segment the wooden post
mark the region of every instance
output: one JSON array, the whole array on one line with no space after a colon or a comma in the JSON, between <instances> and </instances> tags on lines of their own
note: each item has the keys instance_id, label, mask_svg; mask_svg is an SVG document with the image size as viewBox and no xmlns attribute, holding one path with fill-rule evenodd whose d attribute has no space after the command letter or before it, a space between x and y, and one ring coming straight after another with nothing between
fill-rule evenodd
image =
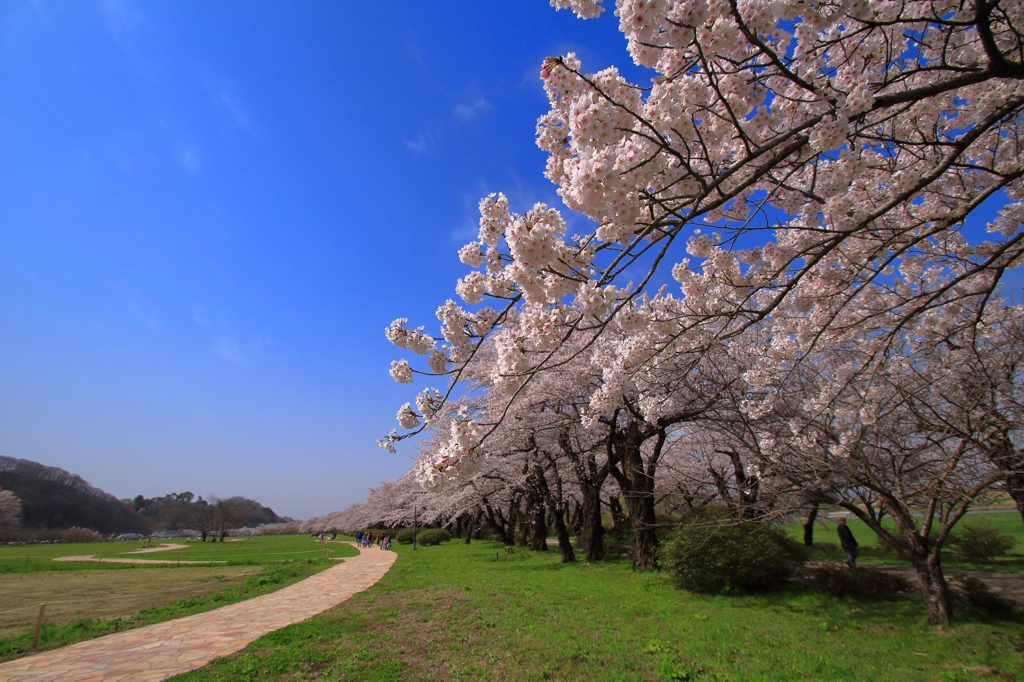
<instances>
[{"instance_id":1,"label":"wooden post","mask_svg":"<svg viewBox=\"0 0 1024 682\"><path fill-rule=\"evenodd\" d=\"M40 605L40 609L34 633L32 649L36 649L41 628L44 618L46 602L42 602Z\"/></svg>"}]
</instances>

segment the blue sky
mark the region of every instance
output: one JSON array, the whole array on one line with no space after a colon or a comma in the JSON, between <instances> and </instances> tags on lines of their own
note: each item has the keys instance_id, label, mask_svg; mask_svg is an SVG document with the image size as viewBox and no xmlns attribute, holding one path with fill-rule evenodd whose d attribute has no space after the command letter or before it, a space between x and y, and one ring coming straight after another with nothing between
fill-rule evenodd
<instances>
[{"instance_id":1,"label":"blue sky","mask_svg":"<svg viewBox=\"0 0 1024 682\"><path fill-rule=\"evenodd\" d=\"M538 200L555 201L554 187L542 177L544 154L533 145L535 120L548 109L537 75L544 56L577 51L589 70L630 62L613 15L585 23L540 1L509 3L40 2L0 3L0 453L62 467L121 497L179 492L252 496L282 513L304 518L341 508L362 497L367 487L404 471L412 448L391 456L374 444L393 427L397 407L415 393L388 378L389 363L404 352L387 344L382 329L397 316L436 329L434 314L465 270L455 252L475 232L476 204L489 191L505 191L519 210Z\"/></svg>"}]
</instances>

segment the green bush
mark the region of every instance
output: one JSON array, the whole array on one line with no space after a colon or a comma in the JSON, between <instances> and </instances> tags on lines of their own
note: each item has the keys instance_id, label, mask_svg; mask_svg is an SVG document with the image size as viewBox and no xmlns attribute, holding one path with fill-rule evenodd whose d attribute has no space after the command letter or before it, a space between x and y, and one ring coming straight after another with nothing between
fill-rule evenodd
<instances>
[{"instance_id":1,"label":"green bush","mask_svg":"<svg viewBox=\"0 0 1024 682\"><path fill-rule=\"evenodd\" d=\"M417 531L416 542L422 545L438 545L451 539L451 535L446 530L439 528L431 528Z\"/></svg>"},{"instance_id":2,"label":"green bush","mask_svg":"<svg viewBox=\"0 0 1024 682\"><path fill-rule=\"evenodd\" d=\"M662 545L659 552L660 565L673 575L680 587L692 591L713 594L771 589L784 583L805 560L804 548L786 536L781 530L762 522L735 520L714 509L706 509L695 514L672 533Z\"/></svg>"},{"instance_id":3,"label":"green bush","mask_svg":"<svg viewBox=\"0 0 1024 682\"><path fill-rule=\"evenodd\" d=\"M959 530L950 536L948 543L956 556L961 559L969 561L993 562L996 557L1003 556L1015 545L1015 538L1009 535L1002 534L995 528L986 524L976 522L971 524L963 524Z\"/></svg>"},{"instance_id":4,"label":"green bush","mask_svg":"<svg viewBox=\"0 0 1024 682\"><path fill-rule=\"evenodd\" d=\"M403 544L409 544L412 542L413 534L413 528L406 528L399 531L395 537L397 542Z\"/></svg>"},{"instance_id":5,"label":"green bush","mask_svg":"<svg viewBox=\"0 0 1024 682\"><path fill-rule=\"evenodd\" d=\"M832 563L825 563L811 570L811 583L836 596L851 596L876 597L898 593L909 589L909 584L901 575L868 568L850 568L842 564Z\"/></svg>"}]
</instances>

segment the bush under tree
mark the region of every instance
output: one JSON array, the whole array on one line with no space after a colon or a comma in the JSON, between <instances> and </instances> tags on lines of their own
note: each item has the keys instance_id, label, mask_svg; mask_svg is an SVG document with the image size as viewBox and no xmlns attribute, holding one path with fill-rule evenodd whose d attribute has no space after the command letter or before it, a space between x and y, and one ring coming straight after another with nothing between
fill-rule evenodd
<instances>
[{"instance_id":1,"label":"bush under tree","mask_svg":"<svg viewBox=\"0 0 1024 682\"><path fill-rule=\"evenodd\" d=\"M1015 545L1016 541L1014 537L1001 533L994 527L981 523L963 524L959 530L951 536L948 542L957 558L969 561L993 562L997 557L1004 556Z\"/></svg>"},{"instance_id":2,"label":"bush under tree","mask_svg":"<svg viewBox=\"0 0 1024 682\"><path fill-rule=\"evenodd\" d=\"M806 559L803 548L777 528L760 521L738 521L710 509L696 514L670 534L660 549L659 559L661 566L673 576L679 586L690 591L717 594L765 590L775 588L785 583Z\"/></svg>"},{"instance_id":3,"label":"bush under tree","mask_svg":"<svg viewBox=\"0 0 1024 682\"><path fill-rule=\"evenodd\" d=\"M441 528L433 528L416 532L416 543L423 545L438 545L451 539L451 535L445 530Z\"/></svg>"}]
</instances>

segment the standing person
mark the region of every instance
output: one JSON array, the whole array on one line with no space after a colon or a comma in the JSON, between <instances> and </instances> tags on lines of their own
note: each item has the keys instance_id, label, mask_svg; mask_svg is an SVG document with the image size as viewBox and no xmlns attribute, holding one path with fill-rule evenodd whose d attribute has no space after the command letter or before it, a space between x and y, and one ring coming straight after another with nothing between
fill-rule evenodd
<instances>
[{"instance_id":1,"label":"standing person","mask_svg":"<svg viewBox=\"0 0 1024 682\"><path fill-rule=\"evenodd\" d=\"M846 518L844 517L839 520L837 529L841 544L847 556L847 563L850 568L854 568L856 559L859 555L858 544L847 524Z\"/></svg>"},{"instance_id":2,"label":"standing person","mask_svg":"<svg viewBox=\"0 0 1024 682\"><path fill-rule=\"evenodd\" d=\"M361 546L362 536L362 535L361 531L356 533L356 536L357 546Z\"/></svg>"}]
</instances>

